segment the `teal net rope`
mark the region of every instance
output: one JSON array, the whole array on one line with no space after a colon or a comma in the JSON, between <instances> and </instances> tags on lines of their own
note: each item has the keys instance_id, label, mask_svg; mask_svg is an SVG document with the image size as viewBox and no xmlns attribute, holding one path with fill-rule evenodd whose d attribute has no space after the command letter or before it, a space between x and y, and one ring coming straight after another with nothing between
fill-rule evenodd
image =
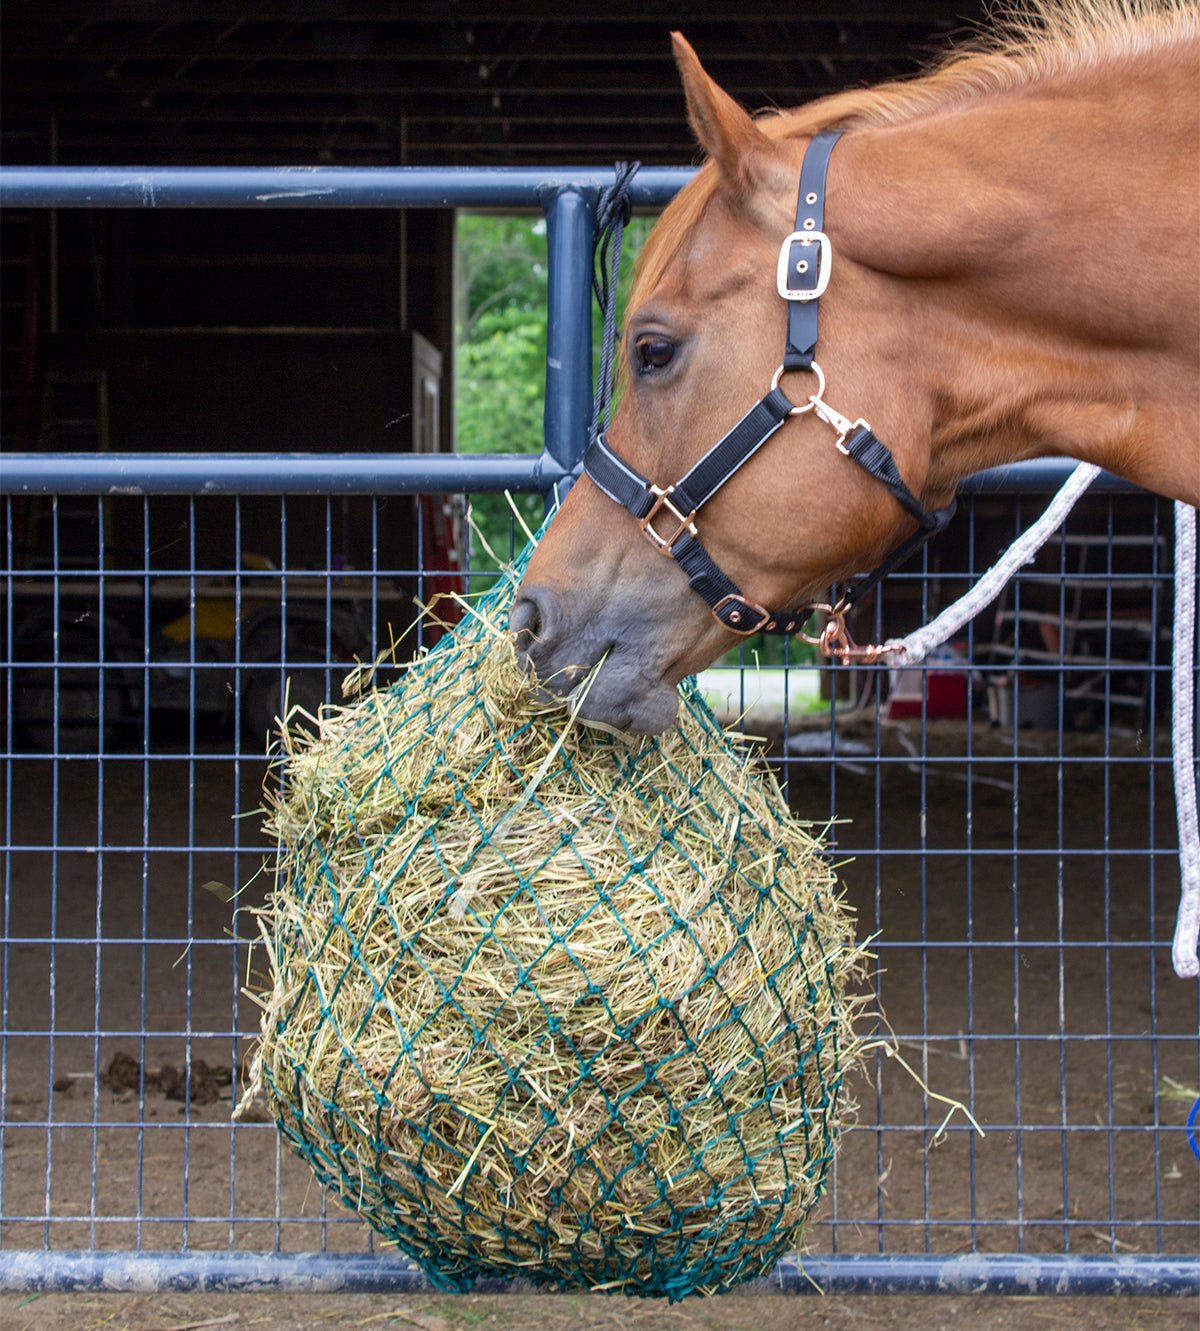
<instances>
[{"instance_id":1,"label":"teal net rope","mask_svg":"<svg viewBox=\"0 0 1200 1331\"><path fill-rule=\"evenodd\" d=\"M852 982L862 960L819 843L789 816L771 777L746 763L690 684L682 688L679 726L652 740L589 731L538 699L520 673L504 629L515 577L507 577L397 683L326 717L318 737L290 739L271 821L279 843L261 1046L253 1068L287 1142L329 1190L448 1290L466 1290L478 1276L520 1276L541 1284L666 1296L719 1291L765 1273L794 1248L824 1191L846 1107L841 1082L854 1057Z\"/></svg>"}]
</instances>

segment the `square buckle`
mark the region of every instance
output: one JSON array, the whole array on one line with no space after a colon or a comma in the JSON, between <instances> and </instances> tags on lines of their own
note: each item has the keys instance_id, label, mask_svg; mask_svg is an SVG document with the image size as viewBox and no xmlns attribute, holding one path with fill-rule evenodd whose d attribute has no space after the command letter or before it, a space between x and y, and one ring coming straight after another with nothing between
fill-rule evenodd
<instances>
[{"instance_id":1,"label":"square buckle","mask_svg":"<svg viewBox=\"0 0 1200 1331\"><path fill-rule=\"evenodd\" d=\"M770 612L760 605L739 594L729 594L719 600L712 608L712 612L722 627L740 636L751 636L761 631L768 630L774 627L774 621ZM732 603L740 608L729 612L728 621L720 618L720 611ZM743 615L747 612L756 615L758 619L747 626L743 626Z\"/></svg>"},{"instance_id":2,"label":"square buckle","mask_svg":"<svg viewBox=\"0 0 1200 1331\"><path fill-rule=\"evenodd\" d=\"M697 531L694 525L695 509L686 517L671 503L669 497L674 491L674 486L669 486L663 489L651 484L649 488L656 497L655 503L646 515L641 521L641 528L644 535L657 550L668 557L673 557L672 546L686 532L696 537ZM655 518L664 507L678 525L668 538L660 534L652 525Z\"/></svg>"},{"instance_id":3,"label":"square buckle","mask_svg":"<svg viewBox=\"0 0 1200 1331\"><path fill-rule=\"evenodd\" d=\"M784 300L805 302L817 299L825 292L830 279L832 264L832 250L831 243L826 233L814 230L791 232L782 243L777 264L777 292ZM791 270L791 248L796 242L809 249L815 242L817 249L811 258L803 258L797 262L816 262L818 266L813 285L799 289L790 287L788 281Z\"/></svg>"}]
</instances>

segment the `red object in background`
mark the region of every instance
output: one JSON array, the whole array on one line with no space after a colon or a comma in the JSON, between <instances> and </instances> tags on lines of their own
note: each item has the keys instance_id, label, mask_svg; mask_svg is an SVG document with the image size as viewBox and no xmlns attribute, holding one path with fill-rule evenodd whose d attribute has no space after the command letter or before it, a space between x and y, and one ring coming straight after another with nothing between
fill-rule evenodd
<instances>
[{"instance_id":1,"label":"red object in background","mask_svg":"<svg viewBox=\"0 0 1200 1331\"><path fill-rule=\"evenodd\" d=\"M422 538L421 558L423 571L420 600L430 613L426 629L426 641L432 643L462 618L463 608L455 596L466 596L467 580L463 566L462 513L453 496L428 494L419 497Z\"/></svg>"},{"instance_id":2,"label":"red object in background","mask_svg":"<svg viewBox=\"0 0 1200 1331\"><path fill-rule=\"evenodd\" d=\"M918 671L914 670L899 673L920 677L924 673L925 695L924 715L929 718L965 719L968 714L968 678L965 672ZM923 711L921 694L895 690L888 698L886 706L886 719L891 720L920 717Z\"/></svg>"}]
</instances>

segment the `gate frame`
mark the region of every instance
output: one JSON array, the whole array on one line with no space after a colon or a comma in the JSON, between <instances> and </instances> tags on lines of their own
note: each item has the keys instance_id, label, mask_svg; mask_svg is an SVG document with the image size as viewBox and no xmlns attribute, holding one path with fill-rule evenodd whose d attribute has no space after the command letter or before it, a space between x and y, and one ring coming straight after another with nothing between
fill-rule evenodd
<instances>
[{"instance_id":1,"label":"gate frame","mask_svg":"<svg viewBox=\"0 0 1200 1331\"><path fill-rule=\"evenodd\" d=\"M309 454L289 457L286 473L277 465L278 454L10 453L3 457L0 494L361 494L516 491L541 493L549 508L581 473L592 407L591 260L597 196L614 175L610 168L552 171L521 168L148 168L31 166L0 168L0 207L51 208L355 208L540 207L546 219L549 279L544 448L540 455ZM1148 1255L1111 1256L970 1253L952 1257L904 1253L834 1254L785 1259L753 1288L760 1292L1168 1295L1200 1295L1200 1258ZM390 1254L0 1249L0 1289L10 1292L228 1290L429 1292L435 1288L415 1264ZM1056 489L1075 464L1046 459L981 473L959 487L964 493L1039 493ZM631 183L635 206L661 207L695 172L690 168L643 168ZM478 1292L522 1291L521 1282L479 1281ZM1133 488L1105 474L1095 488L1116 491Z\"/></svg>"}]
</instances>

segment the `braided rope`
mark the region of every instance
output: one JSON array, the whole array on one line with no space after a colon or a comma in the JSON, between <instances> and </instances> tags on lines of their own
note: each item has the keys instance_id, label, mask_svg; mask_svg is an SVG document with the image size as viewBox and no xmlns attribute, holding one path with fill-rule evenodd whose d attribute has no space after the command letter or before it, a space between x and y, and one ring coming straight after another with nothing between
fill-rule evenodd
<instances>
[{"instance_id":1,"label":"braided rope","mask_svg":"<svg viewBox=\"0 0 1200 1331\"><path fill-rule=\"evenodd\" d=\"M594 440L602 428L606 429L610 418L616 338L616 311L623 232L632 215L631 181L640 167L640 162L616 162L614 184L601 191L597 202L594 252L593 289L603 315L604 325L601 347L601 355L589 438ZM609 257L611 246L611 267Z\"/></svg>"},{"instance_id":2,"label":"braided rope","mask_svg":"<svg viewBox=\"0 0 1200 1331\"><path fill-rule=\"evenodd\" d=\"M1030 563L1038 551L1059 527L1078 498L1100 472L1100 468L1091 464L1080 464L1057 493L1041 516L1012 544L997 563L980 577L977 583L964 596L941 612L931 623L901 639L888 640L884 645L889 663L906 666L919 664L931 650L944 643L992 602L1021 566Z\"/></svg>"},{"instance_id":3,"label":"braided rope","mask_svg":"<svg viewBox=\"0 0 1200 1331\"><path fill-rule=\"evenodd\" d=\"M1196 631L1196 509L1178 500L1175 505L1176 543L1174 628L1172 658L1173 697L1172 716L1173 759L1181 875L1181 894L1172 949L1173 968L1182 979L1200 975L1200 959L1196 956L1200 926L1200 829L1197 812L1196 770L1194 755L1194 655Z\"/></svg>"}]
</instances>

